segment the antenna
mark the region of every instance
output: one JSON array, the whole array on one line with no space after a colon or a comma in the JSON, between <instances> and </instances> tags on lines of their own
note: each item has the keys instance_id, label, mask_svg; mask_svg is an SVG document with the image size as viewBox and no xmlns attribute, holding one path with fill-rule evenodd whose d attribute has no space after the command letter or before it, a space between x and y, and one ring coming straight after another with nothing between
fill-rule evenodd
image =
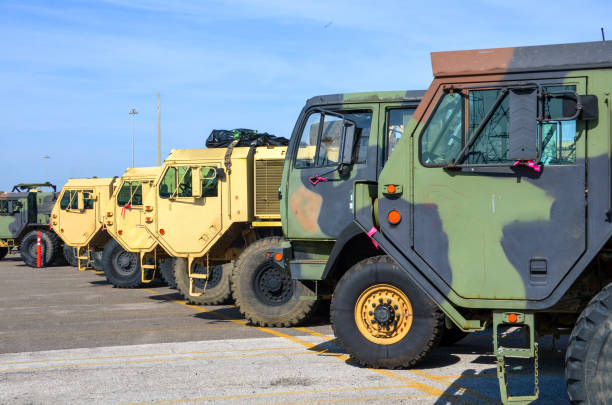
<instances>
[{"instance_id":1,"label":"antenna","mask_svg":"<svg viewBox=\"0 0 612 405\"><path fill-rule=\"evenodd\" d=\"M604 29L602 26L601 29L602 41L606 41L605 38L605 34Z\"/></svg>"},{"instance_id":2,"label":"antenna","mask_svg":"<svg viewBox=\"0 0 612 405\"><path fill-rule=\"evenodd\" d=\"M158 126L157 141L157 165L161 167L161 128L160 117L161 113L160 104L160 92L157 93L158 103L157 109L158 115L157 119L158 118L157 122Z\"/></svg>"}]
</instances>

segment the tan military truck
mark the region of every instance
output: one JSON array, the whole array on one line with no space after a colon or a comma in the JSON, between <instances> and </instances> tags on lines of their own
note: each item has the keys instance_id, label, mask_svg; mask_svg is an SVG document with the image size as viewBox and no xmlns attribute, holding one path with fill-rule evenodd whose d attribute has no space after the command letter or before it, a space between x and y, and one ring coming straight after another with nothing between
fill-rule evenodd
<instances>
[{"instance_id":1,"label":"tan military truck","mask_svg":"<svg viewBox=\"0 0 612 405\"><path fill-rule=\"evenodd\" d=\"M286 150L284 146L262 146L256 148L246 147L173 150L163 164L161 177L154 183L155 191L142 199L146 210L144 225L147 230L158 242L167 255L177 258L174 262L174 271L177 287L189 302L200 304L217 304L225 302L231 297L230 277L233 266L232 261L252 242L266 236L280 235L281 231L278 191L281 179ZM151 256L160 252L150 251Z\"/></svg>"},{"instance_id":2,"label":"tan military truck","mask_svg":"<svg viewBox=\"0 0 612 405\"><path fill-rule=\"evenodd\" d=\"M169 285L173 286L172 270L165 261L166 255L158 246L156 239L145 228L145 223L152 220L154 208L151 203L144 204L145 199L152 200L148 195L156 191L154 184L161 172L161 167L139 167L128 168L118 182L113 194L103 213L103 220L108 233L113 238L105 245L102 258L103 268L108 281L116 287L125 288L133 288L152 281L155 277L155 270L159 267L161 275Z\"/></svg>"},{"instance_id":3,"label":"tan military truck","mask_svg":"<svg viewBox=\"0 0 612 405\"><path fill-rule=\"evenodd\" d=\"M51 225L54 231L64 242L64 255L69 263L77 266L80 271L87 269L90 265L99 270L102 270L101 253L110 237L106 231L103 219L103 211L109 201L118 178L82 178L80 179L70 179L62 189L61 195L54 205L51 215Z\"/></svg>"}]
</instances>

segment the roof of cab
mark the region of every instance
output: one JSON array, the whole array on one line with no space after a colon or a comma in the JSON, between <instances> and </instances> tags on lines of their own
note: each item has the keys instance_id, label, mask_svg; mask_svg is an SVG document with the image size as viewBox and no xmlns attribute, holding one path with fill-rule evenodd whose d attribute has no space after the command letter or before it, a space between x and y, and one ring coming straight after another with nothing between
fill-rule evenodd
<instances>
[{"instance_id":1,"label":"roof of cab","mask_svg":"<svg viewBox=\"0 0 612 405\"><path fill-rule=\"evenodd\" d=\"M578 43L517 47L438 52L431 52L432 69L435 77L461 76L487 74L503 74L508 73L584 69L607 68L612 67L612 41Z\"/></svg>"},{"instance_id":2,"label":"roof of cab","mask_svg":"<svg viewBox=\"0 0 612 405\"><path fill-rule=\"evenodd\" d=\"M116 178L70 178L66 183L63 188L80 188L85 187L106 186L110 186Z\"/></svg>"},{"instance_id":3,"label":"roof of cab","mask_svg":"<svg viewBox=\"0 0 612 405\"><path fill-rule=\"evenodd\" d=\"M160 174L161 170L161 166L155 166L153 167L139 167L127 168L122 177L123 178L127 177L134 178L156 178Z\"/></svg>"},{"instance_id":4,"label":"roof of cab","mask_svg":"<svg viewBox=\"0 0 612 405\"><path fill-rule=\"evenodd\" d=\"M391 102L414 101L419 101L424 96L425 92L424 90L409 90L405 91L388 91L368 92L344 93L314 96L306 101L306 108L314 105L337 104L359 103L380 102Z\"/></svg>"}]
</instances>

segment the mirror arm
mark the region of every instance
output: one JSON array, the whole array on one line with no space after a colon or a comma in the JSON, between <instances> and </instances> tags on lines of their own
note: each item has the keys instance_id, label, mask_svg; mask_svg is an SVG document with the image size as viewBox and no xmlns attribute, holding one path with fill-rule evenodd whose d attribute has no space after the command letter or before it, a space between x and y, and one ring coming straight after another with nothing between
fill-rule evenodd
<instances>
[{"instance_id":1,"label":"mirror arm","mask_svg":"<svg viewBox=\"0 0 612 405\"><path fill-rule=\"evenodd\" d=\"M457 165L462 163L468 150L475 142L479 137L497 109L503 100L503 99L510 89L506 88L502 88L500 93L498 97L481 122L474 132L472 136L461 150L456 159L452 163L448 165L448 168L453 168Z\"/></svg>"},{"instance_id":2,"label":"mirror arm","mask_svg":"<svg viewBox=\"0 0 612 405\"><path fill-rule=\"evenodd\" d=\"M582 98L578 93L571 91L559 91L555 92L546 92L550 95L563 94L573 94L576 98L576 110L575 114L569 117L553 118L546 118L542 117L539 121L541 122L560 121L569 121L576 120L580 115L583 109Z\"/></svg>"}]
</instances>

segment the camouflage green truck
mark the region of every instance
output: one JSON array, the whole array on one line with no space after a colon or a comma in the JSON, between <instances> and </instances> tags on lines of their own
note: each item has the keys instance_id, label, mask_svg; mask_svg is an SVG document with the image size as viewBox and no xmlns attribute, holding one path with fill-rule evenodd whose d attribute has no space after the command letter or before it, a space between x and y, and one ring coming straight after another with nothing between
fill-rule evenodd
<instances>
[{"instance_id":1,"label":"camouflage green truck","mask_svg":"<svg viewBox=\"0 0 612 405\"><path fill-rule=\"evenodd\" d=\"M283 234L292 241L285 257L281 247L287 242L282 237L269 237L254 242L243 251L236 262L232 278L234 299L240 310L250 322L258 325L289 326L303 322L314 309L317 297L329 297L333 289L333 283L322 283L320 277L329 258L343 257L342 266L348 268L359 260L359 254L377 254L368 238L359 242L362 231L353 221L351 208L353 203L352 190L356 181L363 180L375 181L388 156L397 143L425 91L397 91L327 95L314 97L307 101L298 118L291 138L284 166L279 194ZM338 167L344 149L341 144L342 136L349 123L352 129L354 147L346 151L354 158L354 164ZM284 269L267 260L276 256L282 259L281 264L287 262ZM357 251L353 254L338 256L345 245Z\"/></svg>"},{"instance_id":2,"label":"camouflage green truck","mask_svg":"<svg viewBox=\"0 0 612 405\"><path fill-rule=\"evenodd\" d=\"M297 179L302 144L290 143L282 188L285 197L282 216L284 233L291 239L268 253L273 257L279 254L278 264L290 269L293 278L315 283L319 291L332 292L331 316L334 332L343 348L362 364L374 367L410 367L422 360L437 343L447 321L464 331L479 331L491 324L501 397L505 403L527 403L538 398L538 348L535 336L570 333L565 372L568 393L572 403L610 403L612 374L612 255L612 115L610 95L612 88L612 41L556 45L432 53L433 81L379 176L354 181L352 209L359 235L339 238L330 253L300 247L317 238L333 212L325 205L334 195L315 196L322 183L308 182L310 173ZM533 385L512 385L519 395L509 395L505 363L533 360ZM340 143L349 144L354 133L349 122ZM339 168L358 164L350 154L341 159ZM525 338L521 345L511 338L517 335ZM304 234L294 230L301 221Z\"/></svg>"},{"instance_id":3,"label":"camouflage green truck","mask_svg":"<svg viewBox=\"0 0 612 405\"><path fill-rule=\"evenodd\" d=\"M62 258L61 244L56 234L49 229L50 216L52 208L57 198L56 186L50 183L19 184L13 187L12 192L0 193L0 260L13 248L19 248L22 259L28 266L37 267L37 232L41 231L41 266L47 266ZM39 191L43 187L53 190L48 192Z\"/></svg>"}]
</instances>

